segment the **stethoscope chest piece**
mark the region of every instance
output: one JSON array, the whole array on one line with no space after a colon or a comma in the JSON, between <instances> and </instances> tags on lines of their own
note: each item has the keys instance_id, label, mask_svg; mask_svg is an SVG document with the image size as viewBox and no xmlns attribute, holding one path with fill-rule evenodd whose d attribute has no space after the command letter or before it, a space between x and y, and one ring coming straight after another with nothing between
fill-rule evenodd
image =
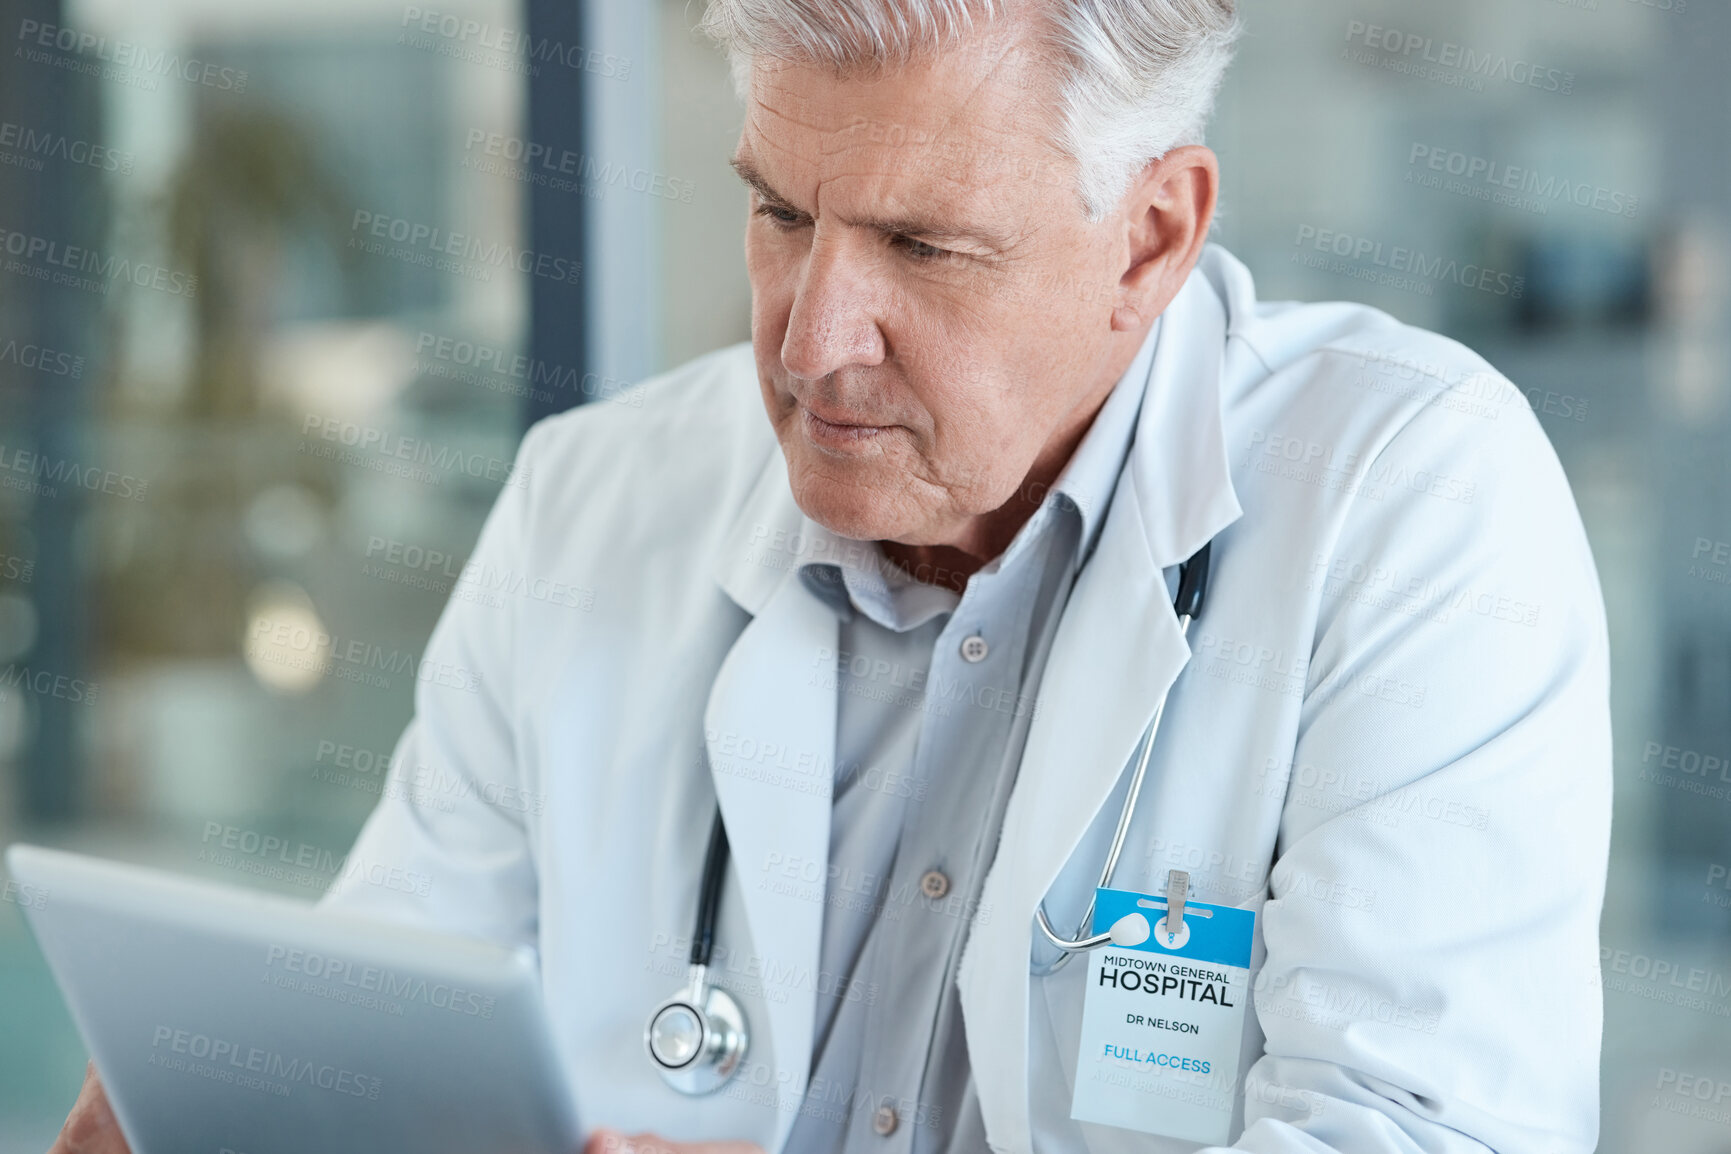
<instances>
[{"instance_id":1,"label":"stethoscope chest piece","mask_svg":"<svg viewBox=\"0 0 1731 1154\"><path fill-rule=\"evenodd\" d=\"M699 889L698 913L692 941L687 986L655 1007L644 1030L645 1048L665 1082L673 1089L686 1095L703 1095L717 1090L735 1074L749 1046L746 1017L734 997L708 981L707 973L714 945L716 921L728 856L728 843L722 814L718 806L714 816Z\"/></svg>"},{"instance_id":2,"label":"stethoscope chest piece","mask_svg":"<svg viewBox=\"0 0 1731 1154\"><path fill-rule=\"evenodd\" d=\"M688 1095L705 1095L719 1088L735 1073L746 1052L748 1038L744 1014L735 999L724 990L707 982L704 967L694 966L688 987L656 1006L645 1029L645 1046L663 1078L673 1089Z\"/></svg>"}]
</instances>

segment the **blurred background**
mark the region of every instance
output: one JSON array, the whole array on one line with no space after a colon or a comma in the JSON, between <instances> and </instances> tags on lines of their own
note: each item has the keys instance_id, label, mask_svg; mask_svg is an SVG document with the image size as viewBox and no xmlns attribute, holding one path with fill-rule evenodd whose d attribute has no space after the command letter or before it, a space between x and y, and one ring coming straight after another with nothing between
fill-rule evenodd
<instances>
[{"instance_id":1,"label":"blurred background","mask_svg":"<svg viewBox=\"0 0 1731 1154\"><path fill-rule=\"evenodd\" d=\"M695 0L0 0L0 777L0 843L28 839L312 897L331 876L220 850L224 839L274 836L338 862L380 790L385 760L410 712L414 664L531 419L578 403L607 403L627 383L748 335L749 299L739 244L745 197L725 163L740 119L720 54L694 32ZM1219 237L1252 267L1263 298L1359 299L1478 348L1525 392L1568 469L1597 557L1613 631L1617 811L1604 924L1603 1151L1708 1154L1731 1152L1731 1112L1674 1092L1682 1077L1731 1083L1731 349L1731 4L1702 0L1242 0L1249 29L1212 133L1226 176ZM77 1090L86 1055L21 918L15 886L0 903L0 1151L44 1151ZM1443 260L1487 270L1473 282L1433 272ZM332 661L351 642L365 661Z\"/></svg>"}]
</instances>

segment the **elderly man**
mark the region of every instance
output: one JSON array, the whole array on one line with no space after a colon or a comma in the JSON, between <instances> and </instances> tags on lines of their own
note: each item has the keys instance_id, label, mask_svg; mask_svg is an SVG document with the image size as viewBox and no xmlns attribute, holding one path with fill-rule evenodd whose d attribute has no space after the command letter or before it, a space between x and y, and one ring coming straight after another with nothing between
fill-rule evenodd
<instances>
[{"instance_id":1,"label":"elderly man","mask_svg":"<svg viewBox=\"0 0 1731 1154\"><path fill-rule=\"evenodd\" d=\"M534 427L467 572L498 596L452 598L428 654L477 675L462 688L424 681L386 793L356 849L431 878L422 897L353 885L328 899L347 908L537 947L551 1020L591 1142L823 1154L1392 1150L1589 1152L1596 1144L1600 1017L1595 948L1610 822L1606 639L1593 565L1560 467L1519 393L1468 350L1359 306L1259 304L1246 269L1207 241L1219 179L1201 133L1238 26L1228 0L712 0L705 23L731 51L748 110L733 164L748 187L753 339L644 384L632 405L596 405ZM60 1150L118 1148L93 1078Z\"/></svg>"}]
</instances>

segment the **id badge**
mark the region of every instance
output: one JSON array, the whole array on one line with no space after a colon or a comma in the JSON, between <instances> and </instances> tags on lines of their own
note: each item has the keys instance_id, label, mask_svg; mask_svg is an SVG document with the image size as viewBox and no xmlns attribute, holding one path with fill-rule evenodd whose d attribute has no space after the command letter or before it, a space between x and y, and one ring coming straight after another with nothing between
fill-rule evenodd
<instances>
[{"instance_id":1,"label":"id badge","mask_svg":"<svg viewBox=\"0 0 1731 1154\"><path fill-rule=\"evenodd\" d=\"M1185 905L1182 933L1168 932L1165 899L1128 891L1098 889L1091 932L1106 933L1122 920L1142 916L1146 924L1129 920L1119 939L1132 941L1146 928L1146 940L1132 947L1109 944L1087 952L1087 980L1071 1118L1207 1144L1225 1144L1236 1104L1239 1058L1247 1009L1254 911L1194 902Z\"/></svg>"}]
</instances>

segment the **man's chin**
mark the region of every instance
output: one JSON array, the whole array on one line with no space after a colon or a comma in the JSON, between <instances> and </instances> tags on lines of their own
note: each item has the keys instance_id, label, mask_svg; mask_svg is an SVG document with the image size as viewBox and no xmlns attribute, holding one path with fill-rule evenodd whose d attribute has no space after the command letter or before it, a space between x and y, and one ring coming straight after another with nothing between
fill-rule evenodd
<instances>
[{"instance_id":1,"label":"man's chin","mask_svg":"<svg viewBox=\"0 0 1731 1154\"><path fill-rule=\"evenodd\" d=\"M912 527L888 509L882 493L867 487L851 485L825 479L806 483L793 482L792 489L796 502L805 515L839 536L860 541L893 540L905 536Z\"/></svg>"}]
</instances>

